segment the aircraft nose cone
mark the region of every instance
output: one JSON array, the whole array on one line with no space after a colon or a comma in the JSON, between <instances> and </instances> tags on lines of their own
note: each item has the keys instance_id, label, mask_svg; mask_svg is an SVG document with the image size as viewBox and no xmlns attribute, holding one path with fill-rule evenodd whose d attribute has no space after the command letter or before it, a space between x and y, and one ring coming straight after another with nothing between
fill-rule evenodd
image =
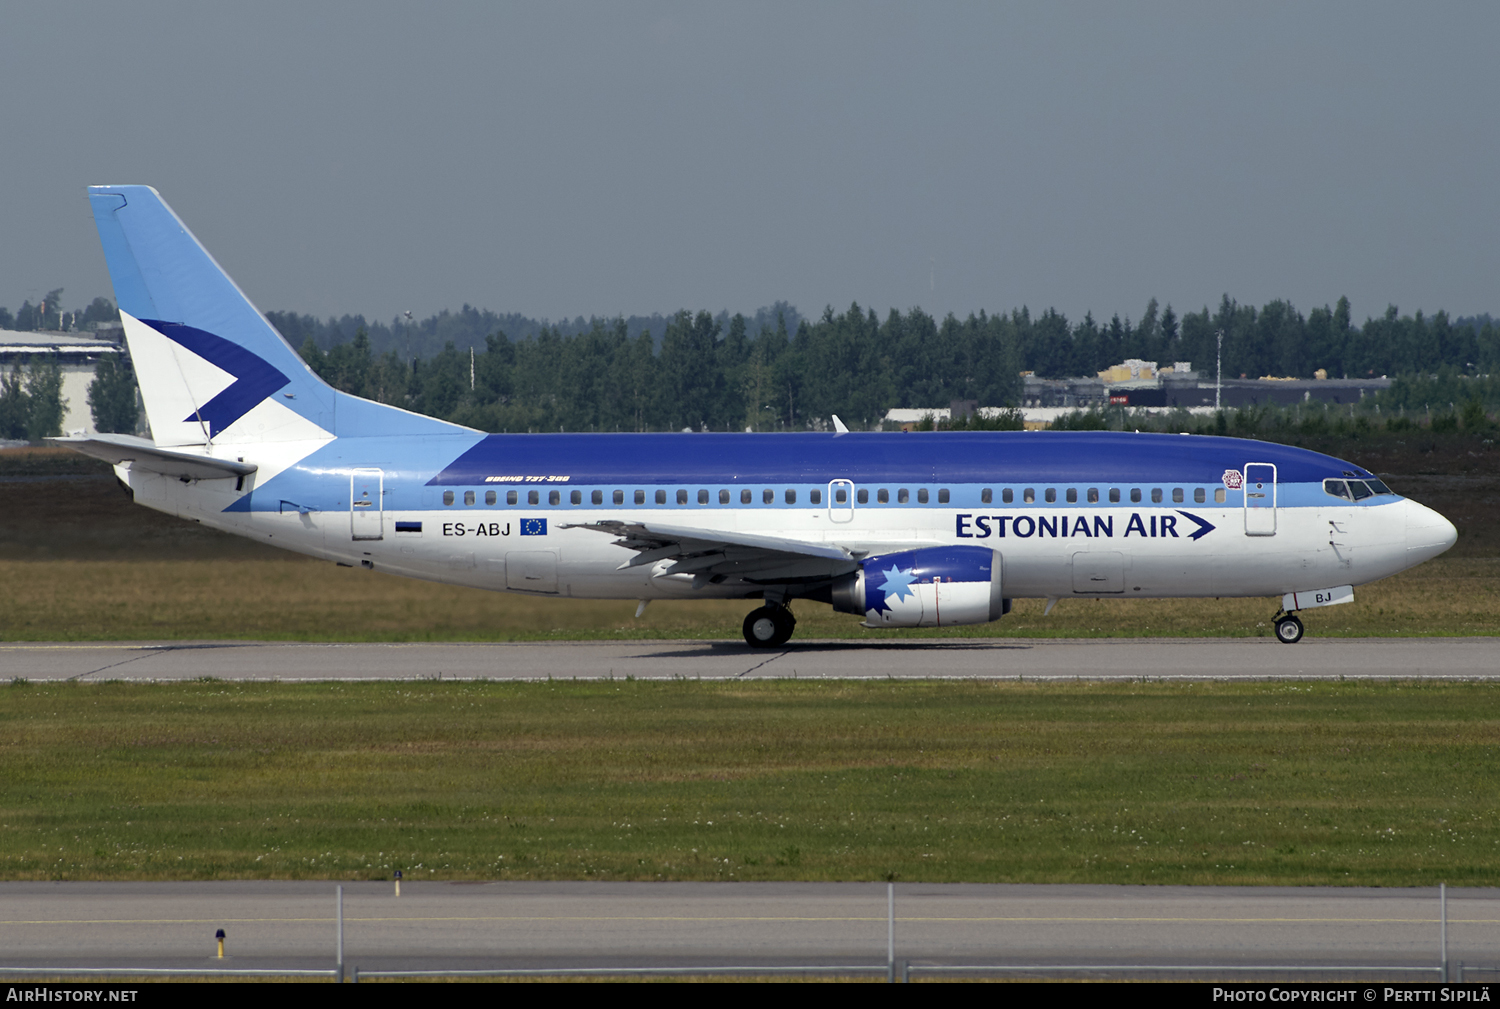
<instances>
[{"instance_id":1,"label":"aircraft nose cone","mask_svg":"<svg viewBox=\"0 0 1500 1009\"><path fill-rule=\"evenodd\" d=\"M1435 511L1412 501L1407 501L1406 526L1406 545L1409 562L1415 563L1437 556L1453 546L1457 538L1457 531L1451 522Z\"/></svg>"}]
</instances>

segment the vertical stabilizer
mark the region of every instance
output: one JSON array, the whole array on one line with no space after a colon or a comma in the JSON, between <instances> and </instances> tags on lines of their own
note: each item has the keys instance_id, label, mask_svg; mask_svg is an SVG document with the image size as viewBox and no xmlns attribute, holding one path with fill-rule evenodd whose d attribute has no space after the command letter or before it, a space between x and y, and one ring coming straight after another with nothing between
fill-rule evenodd
<instances>
[{"instance_id":1,"label":"vertical stabilizer","mask_svg":"<svg viewBox=\"0 0 1500 1009\"><path fill-rule=\"evenodd\" d=\"M334 436L337 393L320 380L258 311L153 189L145 186L90 186L89 195L126 333L126 337L155 442L167 446L307 440Z\"/></svg>"}]
</instances>

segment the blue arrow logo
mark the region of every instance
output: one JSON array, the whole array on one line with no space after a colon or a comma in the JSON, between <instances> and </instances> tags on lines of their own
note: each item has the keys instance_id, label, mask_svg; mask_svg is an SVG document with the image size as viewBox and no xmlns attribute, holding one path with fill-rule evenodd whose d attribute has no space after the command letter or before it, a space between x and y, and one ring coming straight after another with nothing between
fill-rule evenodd
<instances>
[{"instance_id":1,"label":"blue arrow logo","mask_svg":"<svg viewBox=\"0 0 1500 1009\"><path fill-rule=\"evenodd\" d=\"M262 401L289 383L290 379L259 356L230 341L211 333L178 323L142 319L146 325L235 377L234 382L183 420L190 423L201 421L209 426L209 437L214 437L237 421Z\"/></svg>"},{"instance_id":2,"label":"blue arrow logo","mask_svg":"<svg viewBox=\"0 0 1500 1009\"><path fill-rule=\"evenodd\" d=\"M1199 539L1216 528L1214 525L1197 516L1185 511L1177 510L1178 514L1182 515L1195 523L1198 527L1196 531L1190 534L1189 538L1195 541Z\"/></svg>"}]
</instances>

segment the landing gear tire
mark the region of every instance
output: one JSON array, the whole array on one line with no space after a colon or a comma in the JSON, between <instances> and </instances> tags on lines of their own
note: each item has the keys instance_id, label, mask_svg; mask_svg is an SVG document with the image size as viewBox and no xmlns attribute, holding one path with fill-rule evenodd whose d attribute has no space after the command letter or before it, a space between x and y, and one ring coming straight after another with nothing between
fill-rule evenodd
<instances>
[{"instance_id":1,"label":"landing gear tire","mask_svg":"<svg viewBox=\"0 0 1500 1009\"><path fill-rule=\"evenodd\" d=\"M789 610L781 606L764 606L749 613L743 623L743 634L747 644L754 648L773 648L784 644L791 638L795 625L795 620Z\"/></svg>"},{"instance_id":2,"label":"landing gear tire","mask_svg":"<svg viewBox=\"0 0 1500 1009\"><path fill-rule=\"evenodd\" d=\"M1275 627L1277 640L1282 643L1291 644L1297 643L1303 637L1304 629L1302 622L1294 615L1286 615L1277 620Z\"/></svg>"}]
</instances>

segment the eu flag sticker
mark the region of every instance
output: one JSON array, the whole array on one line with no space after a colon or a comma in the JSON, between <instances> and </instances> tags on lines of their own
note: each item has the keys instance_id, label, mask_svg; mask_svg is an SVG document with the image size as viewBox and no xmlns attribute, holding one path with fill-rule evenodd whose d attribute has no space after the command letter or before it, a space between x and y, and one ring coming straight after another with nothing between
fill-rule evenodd
<instances>
[{"instance_id":1,"label":"eu flag sticker","mask_svg":"<svg viewBox=\"0 0 1500 1009\"><path fill-rule=\"evenodd\" d=\"M543 535L547 534L547 518L523 518L520 523L520 535L524 536Z\"/></svg>"}]
</instances>

